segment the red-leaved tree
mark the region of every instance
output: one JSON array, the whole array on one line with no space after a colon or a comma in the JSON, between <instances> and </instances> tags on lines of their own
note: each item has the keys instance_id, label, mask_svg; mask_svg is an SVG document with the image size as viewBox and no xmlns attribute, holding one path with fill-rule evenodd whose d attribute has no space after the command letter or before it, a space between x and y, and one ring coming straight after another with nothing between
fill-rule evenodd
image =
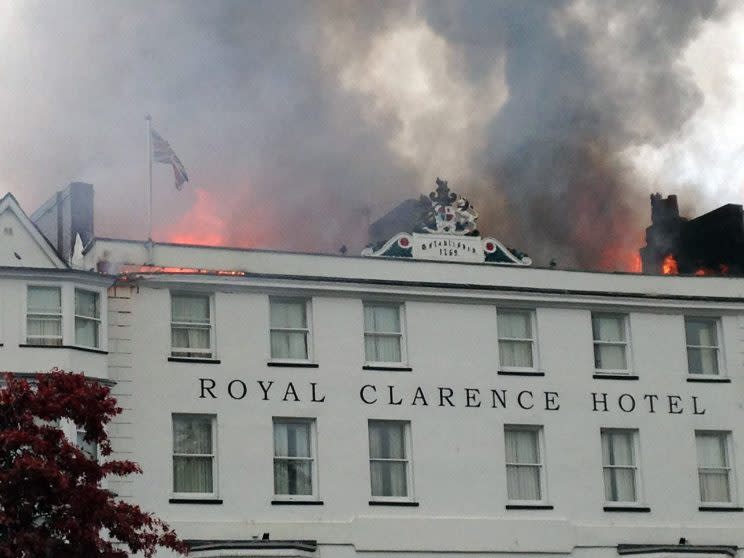
<instances>
[{"instance_id":1,"label":"red-leaved tree","mask_svg":"<svg viewBox=\"0 0 744 558\"><path fill-rule=\"evenodd\" d=\"M67 373L56 369L48 373L40 373L31 381L4 374L4 386L0 387L0 558L122 558L138 552L150 558L160 546L184 553L187 548L165 523L135 505L118 500L113 492L102 488L101 481L108 476L122 476L142 472L134 462L107 459L112 450L104 427L121 412L108 387L87 379L81 374ZM97 444L101 460L96 460L69 441L57 425L67 419L85 432L85 442Z\"/></svg>"}]
</instances>

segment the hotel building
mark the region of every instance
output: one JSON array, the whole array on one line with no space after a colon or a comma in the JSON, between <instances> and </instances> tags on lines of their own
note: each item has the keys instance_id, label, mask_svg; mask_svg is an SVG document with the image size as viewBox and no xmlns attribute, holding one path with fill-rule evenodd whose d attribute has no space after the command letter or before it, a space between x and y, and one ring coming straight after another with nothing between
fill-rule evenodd
<instances>
[{"instance_id":1,"label":"hotel building","mask_svg":"<svg viewBox=\"0 0 744 558\"><path fill-rule=\"evenodd\" d=\"M744 431L744 279L571 271L533 267L528 257L476 232L474 210L441 182L420 225L356 256L318 255L90 238L83 251L74 248L74 235L64 235L65 251L48 239L9 194L0 201L0 368L23 374L60 366L109 383L124 412L110 430L116 457L138 461L145 474L108 484L118 495L165 519L191 545L193 557L442 558L607 558L619 556L708 558L741 556L744 545Z\"/></svg>"}]
</instances>

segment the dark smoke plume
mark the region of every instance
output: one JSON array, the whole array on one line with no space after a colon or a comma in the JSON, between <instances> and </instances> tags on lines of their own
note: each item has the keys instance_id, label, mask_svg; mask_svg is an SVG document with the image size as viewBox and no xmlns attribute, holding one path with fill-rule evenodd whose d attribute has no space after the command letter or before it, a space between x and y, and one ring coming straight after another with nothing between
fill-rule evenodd
<instances>
[{"instance_id":1,"label":"dark smoke plume","mask_svg":"<svg viewBox=\"0 0 744 558\"><path fill-rule=\"evenodd\" d=\"M188 169L191 181L181 193L173 191L167 167L155 168L155 232L163 241L177 232L237 245L333 252L344 243L359 251L365 242L366 224L406 198L430 191L437 175L448 178L454 190L470 194L481 214L480 229L532 255L539 264L555 257L562 266L611 269L627 267L624 257L640 245L642 227L648 222L648 185L642 183L622 154L630 145L666 143L702 103L701 93L677 60L705 21L726 15L713 1L577 1L307 2L170 1L140 2L21 3L7 9L6 26L0 23L3 87L0 91L0 124L7 132L0 141L0 190L13 190L29 210L69 180L85 180L96 184L97 235L144 237L145 113L152 113L156 129L167 138Z\"/></svg>"}]
</instances>

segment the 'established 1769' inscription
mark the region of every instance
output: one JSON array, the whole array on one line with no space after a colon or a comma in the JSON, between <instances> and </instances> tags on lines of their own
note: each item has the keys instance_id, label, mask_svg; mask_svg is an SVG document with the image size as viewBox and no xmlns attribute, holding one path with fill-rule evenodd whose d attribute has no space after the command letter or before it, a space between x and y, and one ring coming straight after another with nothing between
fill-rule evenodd
<instances>
[{"instance_id":1,"label":"'established 1769' inscription","mask_svg":"<svg viewBox=\"0 0 744 558\"><path fill-rule=\"evenodd\" d=\"M561 410L560 394L555 391L541 391L529 389L484 389L472 387L456 388L442 386L402 390L394 385L363 384L356 394L361 404L371 406L402 406L446 408L450 407L537 410L555 412ZM317 382L297 383L290 381L258 380L254 383L236 379L219 384L214 378L199 378L198 399L212 399L225 398L233 400L255 399L263 401L276 401L292 403L325 403L327 398ZM643 393L638 394L624 393L612 395L604 392L590 392L587 397L588 408L593 412L648 413L705 415L706 410L696 396L684 397L680 395Z\"/></svg>"}]
</instances>

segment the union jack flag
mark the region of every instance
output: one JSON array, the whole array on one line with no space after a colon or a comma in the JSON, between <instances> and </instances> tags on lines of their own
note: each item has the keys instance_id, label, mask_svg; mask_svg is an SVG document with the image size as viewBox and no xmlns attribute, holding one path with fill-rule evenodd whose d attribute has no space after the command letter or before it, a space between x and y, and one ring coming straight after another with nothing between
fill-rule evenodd
<instances>
[{"instance_id":1,"label":"union jack flag","mask_svg":"<svg viewBox=\"0 0 744 558\"><path fill-rule=\"evenodd\" d=\"M188 176L182 163L171 147L168 142L153 129L151 129L152 147L152 154L153 160L157 162L171 165L174 172L175 184L176 190L181 190L184 183L188 181Z\"/></svg>"}]
</instances>

